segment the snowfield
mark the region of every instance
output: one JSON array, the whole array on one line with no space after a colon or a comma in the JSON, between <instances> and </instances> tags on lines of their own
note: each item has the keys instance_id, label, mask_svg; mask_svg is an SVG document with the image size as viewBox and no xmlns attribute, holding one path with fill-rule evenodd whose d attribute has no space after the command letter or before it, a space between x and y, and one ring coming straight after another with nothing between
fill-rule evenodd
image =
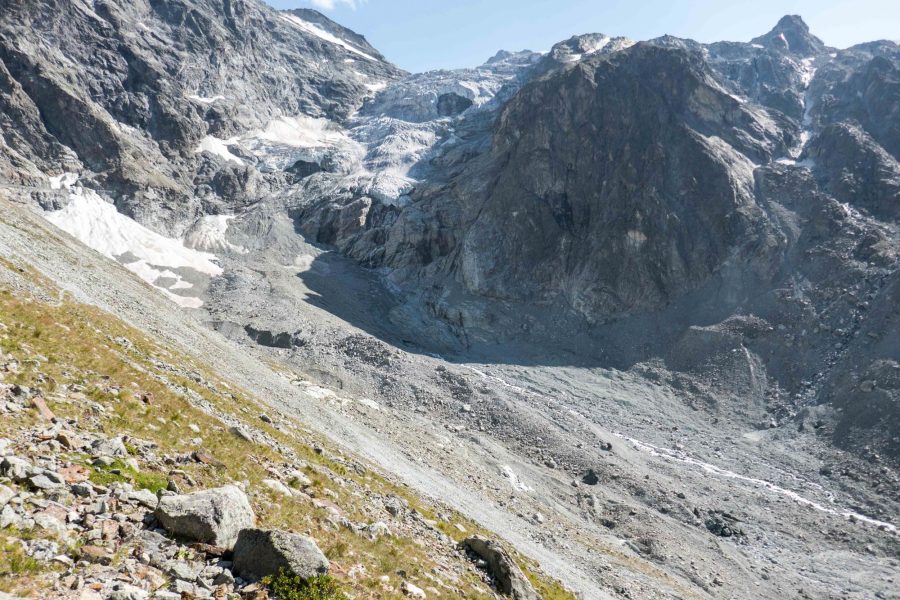
<instances>
[{"instance_id":1,"label":"snowfield","mask_svg":"<svg viewBox=\"0 0 900 600\"><path fill-rule=\"evenodd\" d=\"M47 220L96 251L115 259L148 283L154 286L179 305L190 308L199 308L204 303L198 298L172 294L171 289L188 289L194 286L176 271L180 269L188 269L210 277L220 276L224 270L215 262L215 255L185 247L181 241L165 237L144 227L116 210L115 206L102 198L94 191L74 185L77 177L69 174L52 179L52 185L65 185L69 191L69 202L63 209L43 214Z\"/></svg>"}]
</instances>

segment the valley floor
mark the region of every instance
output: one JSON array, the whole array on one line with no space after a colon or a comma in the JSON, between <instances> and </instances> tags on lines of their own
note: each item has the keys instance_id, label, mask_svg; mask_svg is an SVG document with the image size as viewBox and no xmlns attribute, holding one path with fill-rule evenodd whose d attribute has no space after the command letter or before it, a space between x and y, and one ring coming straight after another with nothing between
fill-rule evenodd
<instances>
[{"instance_id":1,"label":"valley floor","mask_svg":"<svg viewBox=\"0 0 900 600\"><path fill-rule=\"evenodd\" d=\"M502 537L586 598L896 598L898 561L897 500L878 490L876 481L860 485L849 475L829 477L819 472L824 465L847 462L808 434L779 428L744 431L699 411L686 393L652 381L645 371L506 364L423 350L413 337L403 346L403 322L375 278L310 247L312 267L258 272L250 259L223 267L232 274L231 287L211 288L203 313L187 314L118 266L54 230L28 209L5 202L0 230L0 255L14 264L27 264L55 281L76 300L100 306L144 332L203 358L277 410L295 417L349 451L361 454L428 496L445 503ZM282 348L258 345L241 326L250 323L258 331L302 333L302 342ZM337 292L323 295L324 280ZM233 339L213 332L202 320Z\"/></svg>"}]
</instances>

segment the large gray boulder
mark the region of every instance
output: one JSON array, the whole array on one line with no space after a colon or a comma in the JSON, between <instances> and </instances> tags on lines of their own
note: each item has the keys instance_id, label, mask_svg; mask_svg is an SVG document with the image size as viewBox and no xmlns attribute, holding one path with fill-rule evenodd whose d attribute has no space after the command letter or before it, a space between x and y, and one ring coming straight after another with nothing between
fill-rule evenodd
<instances>
[{"instance_id":1,"label":"large gray boulder","mask_svg":"<svg viewBox=\"0 0 900 600\"><path fill-rule=\"evenodd\" d=\"M255 515L246 494L235 486L229 485L222 487L184 495L170 496L161 498L154 515L166 530L177 536L228 548L233 547L241 530L255 525Z\"/></svg>"},{"instance_id":2,"label":"large gray boulder","mask_svg":"<svg viewBox=\"0 0 900 600\"><path fill-rule=\"evenodd\" d=\"M277 573L280 569L286 569L303 578L326 574L329 568L329 561L321 551L313 539L293 533L275 530L245 529L240 532L234 548L234 558L233 571L244 578L260 578Z\"/></svg>"},{"instance_id":3,"label":"large gray boulder","mask_svg":"<svg viewBox=\"0 0 900 600\"><path fill-rule=\"evenodd\" d=\"M532 586L523 573L503 548L495 541L479 536L474 536L464 540L460 545L463 550L480 558L487 564L486 569L493 578L498 591L510 595L515 600L541 600L540 596Z\"/></svg>"}]
</instances>

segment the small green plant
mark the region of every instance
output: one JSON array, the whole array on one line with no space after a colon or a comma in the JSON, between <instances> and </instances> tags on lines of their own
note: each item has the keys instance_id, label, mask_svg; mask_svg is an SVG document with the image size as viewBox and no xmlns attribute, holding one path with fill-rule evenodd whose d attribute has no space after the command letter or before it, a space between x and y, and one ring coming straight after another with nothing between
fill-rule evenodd
<instances>
[{"instance_id":1,"label":"small green plant","mask_svg":"<svg viewBox=\"0 0 900 600\"><path fill-rule=\"evenodd\" d=\"M20 545L14 542L5 542L0 547L0 578L39 573L42 569L41 563L35 559L26 555Z\"/></svg>"},{"instance_id":2,"label":"small green plant","mask_svg":"<svg viewBox=\"0 0 900 600\"><path fill-rule=\"evenodd\" d=\"M283 568L277 575L267 577L263 581L273 596L279 600L347 600L347 596L342 592L336 580L328 574L305 579Z\"/></svg>"},{"instance_id":3,"label":"small green plant","mask_svg":"<svg viewBox=\"0 0 900 600\"><path fill-rule=\"evenodd\" d=\"M90 475L90 481L95 484L106 486L116 482L130 482L138 489L146 489L154 493L167 487L168 481L164 475L148 471L136 471L130 468L127 464L120 460L116 460L110 466L96 465Z\"/></svg>"}]
</instances>

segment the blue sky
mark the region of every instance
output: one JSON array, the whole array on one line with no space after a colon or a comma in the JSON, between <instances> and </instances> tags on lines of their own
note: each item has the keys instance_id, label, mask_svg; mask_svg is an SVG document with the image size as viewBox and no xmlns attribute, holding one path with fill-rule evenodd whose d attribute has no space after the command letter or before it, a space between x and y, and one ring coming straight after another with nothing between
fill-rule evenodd
<instances>
[{"instance_id":1,"label":"blue sky","mask_svg":"<svg viewBox=\"0 0 900 600\"><path fill-rule=\"evenodd\" d=\"M310 7L317 8L336 21L362 34L390 60L402 68L415 72L431 69L479 65L498 50L546 50L556 42L578 33L599 32L642 40L668 33L705 42L723 40L746 41L769 30L783 14L800 14L815 33L829 45L843 47L876 39L900 39L900 1L896 0L780 0L735 1L711 0L632 0L628 2L594 0L265 0L278 8Z\"/></svg>"}]
</instances>

